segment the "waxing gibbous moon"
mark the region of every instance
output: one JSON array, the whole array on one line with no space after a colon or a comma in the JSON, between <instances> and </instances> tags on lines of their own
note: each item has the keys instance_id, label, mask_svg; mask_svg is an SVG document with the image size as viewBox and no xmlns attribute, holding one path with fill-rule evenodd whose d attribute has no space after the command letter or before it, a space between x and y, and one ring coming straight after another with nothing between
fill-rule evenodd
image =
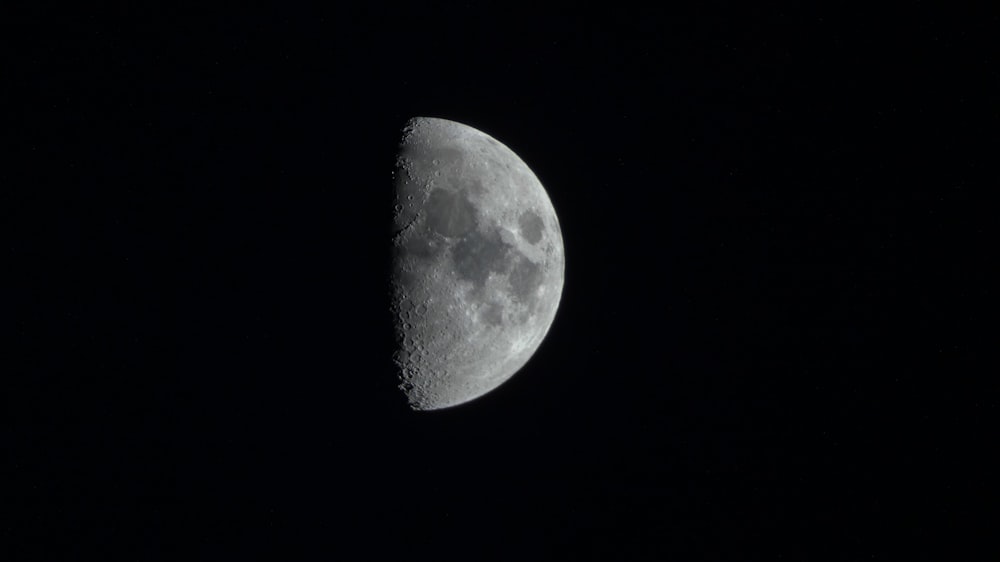
<instances>
[{"instance_id":1,"label":"waxing gibbous moon","mask_svg":"<svg viewBox=\"0 0 1000 562\"><path fill-rule=\"evenodd\" d=\"M564 278L564 250L560 227L551 200L537 177L513 151L490 136L467 125L444 119L415 117L404 126L394 173L395 210L393 218L391 299L397 344L394 360L405 395L414 410L434 410L462 404L492 391L526 365L550 329L560 301Z\"/></svg>"}]
</instances>

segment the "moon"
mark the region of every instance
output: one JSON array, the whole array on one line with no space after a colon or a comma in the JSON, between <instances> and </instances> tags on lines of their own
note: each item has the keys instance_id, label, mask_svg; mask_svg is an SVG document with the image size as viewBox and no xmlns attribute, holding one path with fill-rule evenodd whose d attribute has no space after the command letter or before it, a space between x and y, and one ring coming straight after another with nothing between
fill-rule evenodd
<instances>
[{"instance_id":1,"label":"moon","mask_svg":"<svg viewBox=\"0 0 1000 562\"><path fill-rule=\"evenodd\" d=\"M399 387L414 410L434 410L460 405L492 391L520 370L536 351L553 324L564 284L564 249L560 226L552 203L538 178L512 150L479 129L440 118L416 117L404 126L393 175L394 199L392 250L391 303L397 344L393 359L400 381Z\"/></svg>"}]
</instances>

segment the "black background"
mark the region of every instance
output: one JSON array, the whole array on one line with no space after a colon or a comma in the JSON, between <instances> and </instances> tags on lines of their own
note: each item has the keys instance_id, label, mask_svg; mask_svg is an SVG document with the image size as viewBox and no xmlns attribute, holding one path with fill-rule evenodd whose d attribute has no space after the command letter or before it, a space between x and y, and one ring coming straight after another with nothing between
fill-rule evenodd
<instances>
[{"instance_id":1,"label":"black background","mask_svg":"<svg viewBox=\"0 0 1000 562\"><path fill-rule=\"evenodd\" d=\"M720 5L658 13L611 7L547 12L472 2L448 7L316 12L236 8L182 16L167 10L20 13L4 19L8 37L20 37L4 55L4 182L12 352L4 353L0 548L11 549L7 560L105 559L290 560L661 560L898 559L905 552L986 553L997 523L988 423L998 407L983 348L995 339L984 270L996 251L985 244L995 213L979 198L995 185L998 126L997 17L987 13L947 13L916 4L892 13L737 10ZM435 413L410 413L392 378L384 280L391 168L401 125L418 114L457 120L487 132L518 152L545 184L561 222L566 252L566 281L559 313L544 344L518 376L478 401Z\"/></svg>"}]
</instances>

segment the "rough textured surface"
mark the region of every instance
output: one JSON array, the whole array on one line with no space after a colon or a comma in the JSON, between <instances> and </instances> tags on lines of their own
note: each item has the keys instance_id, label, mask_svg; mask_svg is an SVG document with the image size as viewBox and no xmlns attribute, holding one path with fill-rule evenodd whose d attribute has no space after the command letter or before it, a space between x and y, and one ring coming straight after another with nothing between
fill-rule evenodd
<instances>
[{"instance_id":1,"label":"rough textured surface","mask_svg":"<svg viewBox=\"0 0 1000 562\"><path fill-rule=\"evenodd\" d=\"M517 372L535 352L552 324L562 291L564 271L563 239L553 207L539 180L515 153L485 133L456 122L431 118L414 118L405 126L394 175L395 201L393 248L393 311L396 316L397 351L394 360L400 373L401 386L414 409L439 409L467 402L492 390Z\"/></svg>"}]
</instances>

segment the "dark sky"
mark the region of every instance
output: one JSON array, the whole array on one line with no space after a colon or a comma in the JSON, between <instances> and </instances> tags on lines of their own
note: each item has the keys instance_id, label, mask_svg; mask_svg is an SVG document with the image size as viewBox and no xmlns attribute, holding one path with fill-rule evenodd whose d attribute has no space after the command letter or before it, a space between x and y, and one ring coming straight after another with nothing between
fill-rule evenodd
<instances>
[{"instance_id":1,"label":"dark sky","mask_svg":"<svg viewBox=\"0 0 1000 562\"><path fill-rule=\"evenodd\" d=\"M522 12L509 5L474 3L433 10L415 5L404 10L250 13L244 8L184 16L161 10L108 13L43 12L8 17L3 25L21 39L3 54L4 190L12 350L3 359L0 558L7 560L105 559L164 560L891 560L905 551L970 548L995 534L997 495L989 459L997 401L983 348L996 337L984 310L993 213L980 197L996 185L1000 78L992 14L937 12L919 3L895 13L735 10L717 4L697 12L654 13L622 8ZM517 151L545 185L562 224L567 273L561 307L547 338L522 372L484 398L438 413L410 413L392 378L384 276L392 163L401 125L412 116L446 117L481 129Z\"/></svg>"}]
</instances>

